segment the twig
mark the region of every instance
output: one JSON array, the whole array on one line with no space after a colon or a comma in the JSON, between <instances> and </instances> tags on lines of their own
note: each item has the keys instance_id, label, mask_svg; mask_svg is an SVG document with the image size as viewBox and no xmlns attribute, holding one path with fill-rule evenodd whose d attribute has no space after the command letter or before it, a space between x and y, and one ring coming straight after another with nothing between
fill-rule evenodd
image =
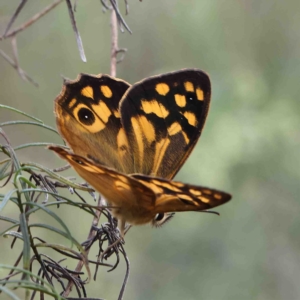
<instances>
[{"instance_id":1,"label":"twig","mask_svg":"<svg viewBox=\"0 0 300 300\"><path fill-rule=\"evenodd\" d=\"M17 42L16 36L13 36L11 40L12 49L14 61L17 68L17 70L21 78L25 81L27 80L25 75L23 71L21 70L18 57L18 53Z\"/></svg>"},{"instance_id":2,"label":"twig","mask_svg":"<svg viewBox=\"0 0 300 300\"><path fill-rule=\"evenodd\" d=\"M129 5L127 0L124 0L126 9L125 13L126 13L127 16L129 13Z\"/></svg>"},{"instance_id":3,"label":"twig","mask_svg":"<svg viewBox=\"0 0 300 300\"><path fill-rule=\"evenodd\" d=\"M24 79L24 77L30 82L37 87L38 87L38 83L33 80L29 75L16 64L15 63L5 52L0 49L0 54L6 61L12 65L12 67L16 69L19 73L21 72L24 76L21 77Z\"/></svg>"},{"instance_id":4,"label":"twig","mask_svg":"<svg viewBox=\"0 0 300 300\"><path fill-rule=\"evenodd\" d=\"M15 35L19 32L25 29L31 25L46 14L51 10L54 8L64 0L57 0L57 1L45 8L45 9L34 16L28 21L16 29L6 34L4 34L1 38L0 36L0 40L4 39L9 38Z\"/></svg>"},{"instance_id":5,"label":"twig","mask_svg":"<svg viewBox=\"0 0 300 300\"><path fill-rule=\"evenodd\" d=\"M98 225L101 214L101 211L96 209L95 216L93 219L89 234L87 240L93 239L97 232L97 231L93 229ZM65 290L62 295L63 297L67 297L71 291L74 284L74 282L73 281L69 281ZM83 261L79 261L75 269L75 272L80 272L83 266ZM100 196L98 200L98 206L102 206L103 205L103 201ZM87 258L90 250L90 248L86 247L85 247L86 254Z\"/></svg>"},{"instance_id":6,"label":"twig","mask_svg":"<svg viewBox=\"0 0 300 300\"><path fill-rule=\"evenodd\" d=\"M118 28L116 12L113 8L111 11L111 65L110 74L112 77L116 77L116 68L117 60L118 42Z\"/></svg>"},{"instance_id":7,"label":"twig","mask_svg":"<svg viewBox=\"0 0 300 300\"><path fill-rule=\"evenodd\" d=\"M122 24L129 33L132 34L132 32L129 27L126 23L121 14L118 8L117 1L115 0L110 0L112 6L116 13L118 19L120 23L121 24ZM126 4L126 13L128 10L128 8ZM123 32L123 28L121 31Z\"/></svg>"},{"instance_id":8,"label":"twig","mask_svg":"<svg viewBox=\"0 0 300 300\"><path fill-rule=\"evenodd\" d=\"M77 44L80 55L81 58L83 62L86 62L86 57L84 51L84 50L82 42L81 37L77 28L76 22L74 14L70 0L65 0L67 4L72 26L75 33Z\"/></svg>"},{"instance_id":9,"label":"twig","mask_svg":"<svg viewBox=\"0 0 300 300\"><path fill-rule=\"evenodd\" d=\"M18 61L17 48L16 39L16 35L20 32L24 30L34 23L54 8L64 0L58 0L48 6L43 10L32 17L31 19L24 23L16 29L9 32L10 29L20 12L23 8L27 2L27 0L22 0L10 20L2 36L0 36L0 41L8 38L12 38L12 46L14 59L12 59L2 51L0 49L0 55L6 59L18 72L21 78L30 82L38 88L38 83L35 82L30 76L26 74L26 72L21 69Z\"/></svg>"},{"instance_id":10,"label":"twig","mask_svg":"<svg viewBox=\"0 0 300 300\"><path fill-rule=\"evenodd\" d=\"M7 33L10 29L12 25L16 19L18 15L24 6L27 1L28 0L22 0L15 12L11 18L5 30L3 35L6 36Z\"/></svg>"},{"instance_id":11,"label":"twig","mask_svg":"<svg viewBox=\"0 0 300 300\"><path fill-rule=\"evenodd\" d=\"M123 297L128 280L129 276L130 264L129 260L124 250L122 249L121 251L124 257L126 264L126 272L125 277L123 282L122 287L119 294L118 300L122 300L123 298Z\"/></svg>"},{"instance_id":12,"label":"twig","mask_svg":"<svg viewBox=\"0 0 300 300\"><path fill-rule=\"evenodd\" d=\"M112 77L116 77L117 69L116 70L116 65L121 62L124 58L124 53L128 50L124 48L119 49L118 46L118 21L116 12L113 8L111 11L111 66L110 73ZM119 53L123 53L123 54L119 59L117 58Z\"/></svg>"}]
</instances>

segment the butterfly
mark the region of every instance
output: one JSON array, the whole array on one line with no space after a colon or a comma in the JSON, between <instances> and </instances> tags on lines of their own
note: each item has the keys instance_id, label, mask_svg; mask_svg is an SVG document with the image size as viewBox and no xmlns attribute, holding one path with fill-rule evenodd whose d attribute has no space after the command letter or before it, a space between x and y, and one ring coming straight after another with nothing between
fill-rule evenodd
<instances>
[{"instance_id":1,"label":"butterfly","mask_svg":"<svg viewBox=\"0 0 300 300\"><path fill-rule=\"evenodd\" d=\"M118 223L123 237L126 223L133 225L151 223L156 226L163 225L175 212L186 211L203 211L228 202L231 198L230 194L210 188L188 184L172 180L192 151L200 136L206 119L210 103L211 87L208 75L199 69L186 69L147 78L132 85L122 80L102 74L95 76L81 73L75 81L65 81L61 94L55 99L55 110L57 126L60 133L73 151L57 146L50 146L49 149L55 152L69 163L81 177L98 191L106 200L114 217L118 218Z\"/></svg>"}]
</instances>

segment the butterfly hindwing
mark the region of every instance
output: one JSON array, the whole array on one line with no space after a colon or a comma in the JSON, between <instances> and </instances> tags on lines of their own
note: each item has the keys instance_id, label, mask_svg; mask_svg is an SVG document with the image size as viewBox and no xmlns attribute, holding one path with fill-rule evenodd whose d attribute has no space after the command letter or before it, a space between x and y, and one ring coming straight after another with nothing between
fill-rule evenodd
<instances>
[{"instance_id":1,"label":"butterfly hindwing","mask_svg":"<svg viewBox=\"0 0 300 300\"><path fill-rule=\"evenodd\" d=\"M81 74L76 80L65 82L62 92L55 100L55 109L57 126L61 134L75 153L85 157L89 157L102 164L107 165L120 171L125 171L122 162L119 157L117 140L117 136L120 132L121 124L121 120L119 108L119 103L122 97L130 85L124 81L105 75L94 76L85 74ZM126 136L122 136L122 141L126 144Z\"/></svg>"},{"instance_id":2,"label":"butterfly hindwing","mask_svg":"<svg viewBox=\"0 0 300 300\"><path fill-rule=\"evenodd\" d=\"M189 155L196 143L200 135L205 122L209 107L211 90L209 77L203 72L199 70L187 69L172 73L151 77L135 84L129 88L123 97L120 103L120 108L122 124L126 133L133 155L134 165L126 173L138 173L160 177L169 179L173 178Z\"/></svg>"},{"instance_id":3,"label":"butterfly hindwing","mask_svg":"<svg viewBox=\"0 0 300 300\"><path fill-rule=\"evenodd\" d=\"M200 211L209 209L218 206L227 202L231 199L231 195L227 193L217 190L205 187L195 185L185 184L181 182L167 180L165 179L137 174L131 176L139 180L139 181L153 190L156 195L155 207L154 209L156 213L176 212L185 211Z\"/></svg>"},{"instance_id":4,"label":"butterfly hindwing","mask_svg":"<svg viewBox=\"0 0 300 300\"><path fill-rule=\"evenodd\" d=\"M98 164L92 160L83 157L75 154L61 147L55 146L49 146L49 149L54 151L62 158L68 161L78 174L99 192L105 199L112 208L112 212L117 218L128 222L132 224L143 224L149 222L153 218L155 201L155 195L154 191L143 184L136 179L116 171L114 169Z\"/></svg>"}]
</instances>

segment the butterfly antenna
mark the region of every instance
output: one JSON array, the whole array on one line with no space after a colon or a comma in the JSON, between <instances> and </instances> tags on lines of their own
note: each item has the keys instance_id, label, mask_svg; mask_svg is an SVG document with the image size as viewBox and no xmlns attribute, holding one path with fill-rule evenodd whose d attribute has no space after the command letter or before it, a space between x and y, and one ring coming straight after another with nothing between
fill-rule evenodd
<instances>
[{"instance_id":1,"label":"butterfly antenna","mask_svg":"<svg viewBox=\"0 0 300 300\"><path fill-rule=\"evenodd\" d=\"M214 214L220 216L220 213L219 213L215 211L207 211L203 210L205 211L197 211L203 213L207 213Z\"/></svg>"}]
</instances>

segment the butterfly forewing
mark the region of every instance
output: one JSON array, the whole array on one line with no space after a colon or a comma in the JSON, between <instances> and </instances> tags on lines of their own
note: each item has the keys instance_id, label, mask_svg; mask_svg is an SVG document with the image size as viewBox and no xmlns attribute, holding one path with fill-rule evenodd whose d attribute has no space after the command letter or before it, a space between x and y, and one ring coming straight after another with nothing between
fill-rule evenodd
<instances>
[{"instance_id":1,"label":"butterfly forewing","mask_svg":"<svg viewBox=\"0 0 300 300\"><path fill-rule=\"evenodd\" d=\"M55 99L55 109L57 125L61 134L75 153L85 157L89 157L100 163L114 168L120 171L125 171L126 166L122 165L122 161L119 156L117 138L120 133L121 123L119 107L119 103L122 97L130 85L124 81L113 78L107 75L101 75L95 76L82 74L74 81L69 81L65 82L64 87L60 95ZM127 143L125 134L122 138L123 145Z\"/></svg>"},{"instance_id":2,"label":"butterfly forewing","mask_svg":"<svg viewBox=\"0 0 300 300\"><path fill-rule=\"evenodd\" d=\"M135 84L127 90L120 103L121 120L129 142L134 157L134 162L133 169L127 170L127 173L138 173L171 179L173 178L189 155L197 141L200 135L205 122L209 107L211 90L209 78L203 71L190 69L162 75L151 77Z\"/></svg>"}]
</instances>

